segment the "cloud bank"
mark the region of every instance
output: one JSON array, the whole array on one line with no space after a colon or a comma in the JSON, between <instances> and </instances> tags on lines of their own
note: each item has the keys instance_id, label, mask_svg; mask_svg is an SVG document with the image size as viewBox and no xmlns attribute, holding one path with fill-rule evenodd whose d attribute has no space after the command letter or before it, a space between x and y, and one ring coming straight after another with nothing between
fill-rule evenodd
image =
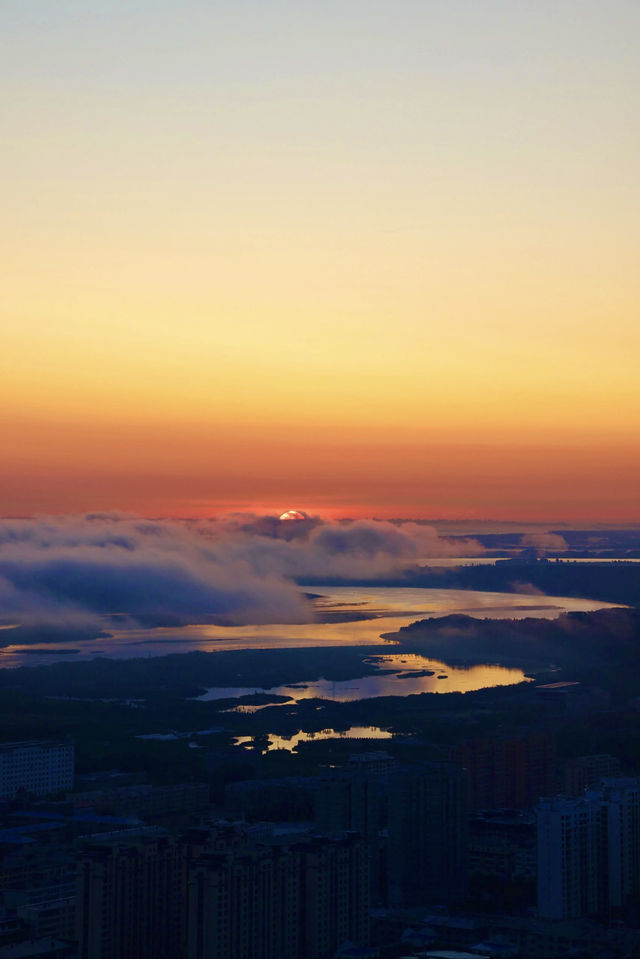
<instances>
[{"instance_id":1,"label":"cloud bank","mask_svg":"<svg viewBox=\"0 0 640 959\"><path fill-rule=\"evenodd\" d=\"M113 514L0 521L0 623L89 625L102 622L102 617L119 615L128 623L168 620L230 624L303 622L312 620L314 611L293 578L389 576L422 558L481 553L483 547L472 541L443 539L433 528L413 523L396 524L380 521L325 522L315 517L287 523L266 515L236 514L209 521L154 521Z\"/></svg>"},{"instance_id":2,"label":"cloud bank","mask_svg":"<svg viewBox=\"0 0 640 959\"><path fill-rule=\"evenodd\" d=\"M563 551L568 549L568 545L565 539L561 535L548 532L537 532L525 534L521 538L520 545L524 548L529 548L541 550Z\"/></svg>"}]
</instances>

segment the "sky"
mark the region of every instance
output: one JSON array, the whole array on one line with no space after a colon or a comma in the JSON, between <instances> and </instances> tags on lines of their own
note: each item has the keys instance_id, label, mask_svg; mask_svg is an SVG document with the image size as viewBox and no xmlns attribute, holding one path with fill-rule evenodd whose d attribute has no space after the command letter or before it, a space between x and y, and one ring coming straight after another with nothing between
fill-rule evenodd
<instances>
[{"instance_id":1,"label":"sky","mask_svg":"<svg viewBox=\"0 0 640 959\"><path fill-rule=\"evenodd\" d=\"M640 521L640 269L640 4L635 0L392 0L5 0L0 6L0 82L2 87L0 350L0 514L13 515L118 509L165 516L209 516L236 509L280 511L293 507L324 515L598 522Z\"/></svg>"}]
</instances>

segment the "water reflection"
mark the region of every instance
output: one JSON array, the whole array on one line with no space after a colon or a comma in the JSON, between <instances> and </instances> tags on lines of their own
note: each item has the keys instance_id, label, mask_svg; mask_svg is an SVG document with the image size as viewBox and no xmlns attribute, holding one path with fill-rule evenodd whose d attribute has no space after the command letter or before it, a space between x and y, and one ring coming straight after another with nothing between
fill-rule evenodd
<instances>
[{"instance_id":1,"label":"water reflection","mask_svg":"<svg viewBox=\"0 0 640 959\"><path fill-rule=\"evenodd\" d=\"M230 713L244 714L248 715L253 714L267 708L271 708L279 706L295 706L295 701L290 699L285 702L272 702L259 705L249 704L242 704L222 710L219 712Z\"/></svg>"},{"instance_id":2,"label":"water reflection","mask_svg":"<svg viewBox=\"0 0 640 959\"><path fill-rule=\"evenodd\" d=\"M303 624L277 624L238 626L193 625L180 628L146 628L113 630L107 639L67 641L64 648L41 643L28 646L12 645L0 649L0 666L7 667L45 665L73 656L75 662L106 655L112 658L136 658L197 650L208 652L223 650L339 646L383 645L382 632L394 632L418 619L460 613L479 618L523 618L527 616L552 619L568 611L590 611L614 605L600 601L562 597L446 589L371 587L314 587L314 592L324 594L317 602L318 618L326 614L359 614L369 618L342 622L318 622Z\"/></svg>"},{"instance_id":3,"label":"water reflection","mask_svg":"<svg viewBox=\"0 0 640 959\"><path fill-rule=\"evenodd\" d=\"M317 732L309 732L299 731L290 737L285 737L270 733L268 734L268 741L265 745L263 752L281 749L293 752L300 742L306 742L333 739L391 739L393 734L389 731L375 726L354 726L345 730L337 731L333 729L327 729ZM255 741L255 737L249 736L239 736L234 739L234 745L246 745Z\"/></svg>"},{"instance_id":4,"label":"water reflection","mask_svg":"<svg viewBox=\"0 0 640 959\"><path fill-rule=\"evenodd\" d=\"M454 667L418 654L387 654L368 657L365 661L376 671L371 675L361 678L342 681L333 681L323 678L308 682L274 687L267 689L251 687L211 687L199 699L208 701L239 698L257 693L289 697L288 705L307 699L319 698L342 702L387 696L402 696L411 694L465 692L487 687L510 685L528 680L522 670L494 665L475 665L467 667Z\"/></svg>"}]
</instances>

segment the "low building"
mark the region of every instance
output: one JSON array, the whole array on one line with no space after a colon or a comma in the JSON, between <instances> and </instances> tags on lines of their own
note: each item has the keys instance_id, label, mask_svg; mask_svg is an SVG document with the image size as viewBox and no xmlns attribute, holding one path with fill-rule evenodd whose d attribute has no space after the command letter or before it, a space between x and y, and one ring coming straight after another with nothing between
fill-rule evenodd
<instances>
[{"instance_id":1,"label":"low building","mask_svg":"<svg viewBox=\"0 0 640 959\"><path fill-rule=\"evenodd\" d=\"M75 959L76 953L76 947L74 942L57 940L47 937L45 938L25 940L0 947L0 959Z\"/></svg>"},{"instance_id":2,"label":"low building","mask_svg":"<svg viewBox=\"0 0 640 959\"><path fill-rule=\"evenodd\" d=\"M75 936L75 912L76 906L75 891L75 878L72 876L59 883L35 888L31 887L6 890L3 895L4 904L28 925L32 939L49 938L61 940L72 940Z\"/></svg>"},{"instance_id":3,"label":"low building","mask_svg":"<svg viewBox=\"0 0 640 959\"><path fill-rule=\"evenodd\" d=\"M146 784L124 786L114 789L105 789L89 793L76 794L74 798L76 807L102 809L122 813L134 813L143 818L151 818L199 812L206 808L209 803L209 785L195 782L163 786L153 786Z\"/></svg>"},{"instance_id":4,"label":"low building","mask_svg":"<svg viewBox=\"0 0 640 959\"><path fill-rule=\"evenodd\" d=\"M320 778L312 776L308 777L299 776L265 780L255 779L237 781L227 785L225 789L225 807L235 816L243 816L249 819L257 819L271 821L306 820L314 817L315 797Z\"/></svg>"}]
</instances>

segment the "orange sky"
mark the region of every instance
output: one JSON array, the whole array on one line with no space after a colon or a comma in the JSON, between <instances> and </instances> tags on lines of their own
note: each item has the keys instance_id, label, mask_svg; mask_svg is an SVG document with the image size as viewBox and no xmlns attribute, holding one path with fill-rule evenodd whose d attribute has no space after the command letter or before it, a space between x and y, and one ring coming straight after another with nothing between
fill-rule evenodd
<instances>
[{"instance_id":1,"label":"orange sky","mask_svg":"<svg viewBox=\"0 0 640 959\"><path fill-rule=\"evenodd\" d=\"M9 0L0 13L7 48L0 62L0 79L8 93L0 171L6 190L0 337L0 514L113 508L176 515L210 514L224 508L307 509L331 514L595 521L640 520L639 276L640 6L583 2L579 22L571 5L479 0L471 6L447 2L328 5L221 4L99 1L90 5L45 5Z\"/></svg>"}]
</instances>

